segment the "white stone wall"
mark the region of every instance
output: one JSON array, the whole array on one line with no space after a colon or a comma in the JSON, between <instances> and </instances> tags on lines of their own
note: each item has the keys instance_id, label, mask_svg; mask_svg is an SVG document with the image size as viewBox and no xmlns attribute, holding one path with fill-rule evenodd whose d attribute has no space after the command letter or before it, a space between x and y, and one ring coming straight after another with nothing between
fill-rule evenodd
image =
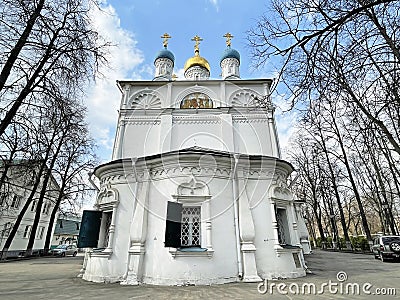
<instances>
[{"instance_id":1,"label":"white stone wall","mask_svg":"<svg viewBox=\"0 0 400 300\"><path fill-rule=\"evenodd\" d=\"M271 187L283 184L279 176L285 177L289 166L282 162L273 159L253 160L239 158L239 170L237 179L233 179L232 168L233 158L226 154L221 157L216 157L213 164L211 159L200 167L199 160L210 154L206 152L201 153L188 150L184 153L168 154L164 157L138 162L125 160L122 165L106 165L96 172L104 185L117 190L119 202L116 213L115 233L110 253L91 253L87 260L86 268L83 278L94 282L109 282L120 281L130 284L144 283L161 285L225 283L240 280L237 251L237 239L235 229L235 213L233 185L235 181L239 188L238 215L240 219L240 243L243 251L240 255L244 279L254 266L255 276L249 277L249 282L262 278L295 277L304 275L303 266L296 268L293 258L293 251L277 247L276 235L273 228ZM203 184L209 189L210 218L202 220L201 247L206 248L211 245L210 251L189 255L164 246L167 205L168 201L175 201L180 186L194 180ZM298 236L294 226L295 220L291 214L292 206L289 198L279 200L280 205L287 207L289 226L292 244L296 244ZM207 241L206 222L211 222L211 240ZM202 204L202 218L206 208ZM132 248L134 240L137 246Z\"/></svg>"},{"instance_id":2,"label":"white stone wall","mask_svg":"<svg viewBox=\"0 0 400 300\"><path fill-rule=\"evenodd\" d=\"M113 159L128 157L138 157L195 146L226 151L280 157L273 115L273 108L269 100L269 81L249 81L238 85L223 81L204 81L196 85L186 82L175 82L164 84L151 82L146 86L141 83L131 82L121 85L124 92L114 148ZM180 109L180 105L183 99L192 93L204 93L213 101L213 109Z\"/></svg>"}]
</instances>

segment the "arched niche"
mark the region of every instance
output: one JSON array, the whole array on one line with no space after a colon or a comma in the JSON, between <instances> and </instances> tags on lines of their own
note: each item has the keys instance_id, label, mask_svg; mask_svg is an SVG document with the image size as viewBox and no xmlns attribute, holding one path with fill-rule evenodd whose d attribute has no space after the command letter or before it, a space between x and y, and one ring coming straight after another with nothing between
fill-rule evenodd
<instances>
[{"instance_id":1,"label":"arched niche","mask_svg":"<svg viewBox=\"0 0 400 300\"><path fill-rule=\"evenodd\" d=\"M229 98L229 102L232 106L243 107L247 107L266 106L261 103L260 104L260 99L264 99L262 98L264 97L255 91L250 89L238 89L231 94Z\"/></svg>"},{"instance_id":2,"label":"arched niche","mask_svg":"<svg viewBox=\"0 0 400 300\"><path fill-rule=\"evenodd\" d=\"M161 99L163 98L161 94L157 91L153 90L145 89L138 92L137 92L130 97L129 98L127 107L134 109L160 109L162 103Z\"/></svg>"},{"instance_id":3,"label":"arched niche","mask_svg":"<svg viewBox=\"0 0 400 300\"><path fill-rule=\"evenodd\" d=\"M177 95L176 100L174 107L179 108L185 108L180 105L186 103L182 100L186 99L190 99L191 96L196 96L196 94L201 95L201 97L210 99L212 103L212 107L207 107L210 108L216 108L217 104L217 95L211 90L205 87L201 86L195 85L184 90ZM195 107L187 107L190 108L197 108ZM199 108L201 107L196 107Z\"/></svg>"}]
</instances>

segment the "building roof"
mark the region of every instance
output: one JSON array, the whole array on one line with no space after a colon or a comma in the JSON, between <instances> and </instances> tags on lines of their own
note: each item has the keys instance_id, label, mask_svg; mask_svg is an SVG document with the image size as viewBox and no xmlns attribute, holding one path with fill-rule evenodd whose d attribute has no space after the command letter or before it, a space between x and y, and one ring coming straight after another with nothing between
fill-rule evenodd
<instances>
[{"instance_id":1,"label":"building roof","mask_svg":"<svg viewBox=\"0 0 400 300\"><path fill-rule=\"evenodd\" d=\"M173 63L175 60L174 54L171 51L166 48L165 48L161 50L157 53L157 54L154 61L155 61L160 58L165 58L170 59Z\"/></svg>"},{"instance_id":2,"label":"building roof","mask_svg":"<svg viewBox=\"0 0 400 300\"><path fill-rule=\"evenodd\" d=\"M238 60L240 64L240 55L238 51L234 49L229 46L224 51L221 57L220 62L222 63L223 60L227 58L234 58Z\"/></svg>"}]
</instances>

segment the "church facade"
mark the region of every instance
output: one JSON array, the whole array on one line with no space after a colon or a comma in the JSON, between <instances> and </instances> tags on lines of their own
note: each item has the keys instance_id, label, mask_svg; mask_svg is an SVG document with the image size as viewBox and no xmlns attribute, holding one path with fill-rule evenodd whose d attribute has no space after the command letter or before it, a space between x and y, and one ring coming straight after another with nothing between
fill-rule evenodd
<instances>
[{"instance_id":1,"label":"church facade","mask_svg":"<svg viewBox=\"0 0 400 300\"><path fill-rule=\"evenodd\" d=\"M120 282L124 284L151 284L164 285L209 284L241 281L256 282L266 278L292 278L306 275L298 224L304 225L304 221L287 183L288 176L293 170L292 166L281 158L270 93L271 79L241 80L239 71L240 54L231 47L231 35L226 33L227 45L220 62L222 80L210 80L210 64L199 54L200 37L194 36L195 53L185 64L185 80L175 80L173 73L175 55L167 48L169 35L164 34L164 47L157 55L155 61L155 76L153 81L117 81L122 94L112 160L108 163L98 166L95 171L101 186L90 222L81 226L81 239L85 239L84 228L98 228L89 244L93 249L87 252L81 274L83 279L96 282Z\"/></svg>"}]
</instances>

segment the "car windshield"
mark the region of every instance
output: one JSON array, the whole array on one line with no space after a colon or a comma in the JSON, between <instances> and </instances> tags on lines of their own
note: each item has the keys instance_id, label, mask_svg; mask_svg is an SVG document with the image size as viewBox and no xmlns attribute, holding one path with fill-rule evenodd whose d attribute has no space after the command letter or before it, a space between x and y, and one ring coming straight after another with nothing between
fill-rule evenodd
<instances>
[{"instance_id":1,"label":"car windshield","mask_svg":"<svg viewBox=\"0 0 400 300\"><path fill-rule=\"evenodd\" d=\"M384 237L383 236L382 241L384 244L388 244L392 242L400 242L400 235L399 237L395 236L393 237Z\"/></svg>"},{"instance_id":2,"label":"car windshield","mask_svg":"<svg viewBox=\"0 0 400 300\"><path fill-rule=\"evenodd\" d=\"M60 245L55 248L57 249L66 249L67 247L67 245Z\"/></svg>"}]
</instances>

